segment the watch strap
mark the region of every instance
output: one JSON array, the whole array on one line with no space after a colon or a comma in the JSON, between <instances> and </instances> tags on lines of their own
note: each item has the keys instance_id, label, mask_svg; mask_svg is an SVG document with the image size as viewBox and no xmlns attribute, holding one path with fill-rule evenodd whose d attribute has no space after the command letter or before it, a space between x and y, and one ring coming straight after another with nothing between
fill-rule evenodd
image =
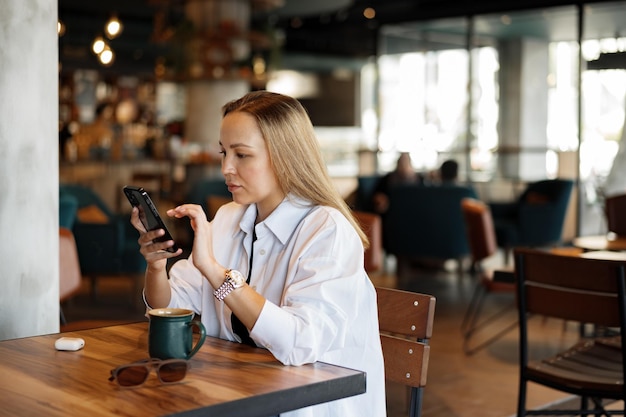
<instances>
[{"instance_id":1,"label":"watch strap","mask_svg":"<svg viewBox=\"0 0 626 417\"><path fill-rule=\"evenodd\" d=\"M218 287L215 291L214 289L214 294L215 298L219 301L223 301L223 299L235 289L233 284L229 278L227 277L220 287Z\"/></svg>"}]
</instances>

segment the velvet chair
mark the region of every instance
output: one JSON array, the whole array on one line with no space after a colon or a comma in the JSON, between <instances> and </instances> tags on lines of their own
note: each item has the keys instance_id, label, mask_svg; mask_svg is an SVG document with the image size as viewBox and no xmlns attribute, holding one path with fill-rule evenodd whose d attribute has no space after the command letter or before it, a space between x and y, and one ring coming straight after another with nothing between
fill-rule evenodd
<instances>
[{"instance_id":1,"label":"velvet chair","mask_svg":"<svg viewBox=\"0 0 626 417\"><path fill-rule=\"evenodd\" d=\"M93 296L97 295L97 278L101 276L129 276L135 280L135 292L138 293L139 280L138 275L142 274L146 266L145 260L139 251L138 238L138 233L130 223L129 214L121 215L112 212L97 194L88 187L76 184L60 184L60 196L71 195L78 201L78 206L76 220L72 228L77 247L80 266L83 275L91 278Z\"/></svg>"},{"instance_id":2,"label":"velvet chair","mask_svg":"<svg viewBox=\"0 0 626 417\"><path fill-rule=\"evenodd\" d=\"M210 213L214 213L214 208L208 208L208 200L210 196L226 197L232 200L232 195L229 191L224 179L221 177L217 178L204 179L197 182L192 186L188 194L186 203L189 203L201 205L207 214L209 220L213 219Z\"/></svg>"},{"instance_id":3,"label":"velvet chair","mask_svg":"<svg viewBox=\"0 0 626 417\"><path fill-rule=\"evenodd\" d=\"M357 181L358 185L355 194L355 200L353 206L355 210L367 212L375 212L372 203L372 198L375 190L381 178L379 175L371 175L369 176L358 176Z\"/></svg>"},{"instance_id":4,"label":"velvet chair","mask_svg":"<svg viewBox=\"0 0 626 417\"><path fill-rule=\"evenodd\" d=\"M472 187L456 185L434 186L408 185L393 186L390 192L390 202L389 209L383 218L383 246L388 253L397 256L398 274L402 274L404 268L413 261L429 260L444 261L450 259L458 260L460 271L463 259L470 255L461 207L462 198L478 198Z\"/></svg>"},{"instance_id":5,"label":"velvet chair","mask_svg":"<svg viewBox=\"0 0 626 417\"><path fill-rule=\"evenodd\" d=\"M605 199L605 212L607 223L608 232L612 232L620 236L626 236L626 194L616 194L618 195L607 196Z\"/></svg>"},{"instance_id":6,"label":"velvet chair","mask_svg":"<svg viewBox=\"0 0 626 417\"><path fill-rule=\"evenodd\" d=\"M78 206L78 199L72 195L68 194L59 194L59 226L71 230L75 223L77 214Z\"/></svg>"},{"instance_id":7,"label":"velvet chair","mask_svg":"<svg viewBox=\"0 0 626 417\"><path fill-rule=\"evenodd\" d=\"M498 246L505 250L505 263L509 261L511 250L514 246L545 247L561 243L564 223L573 187L573 181L565 179L552 179L538 181L530 184L516 201L508 203L489 203L494 221Z\"/></svg>"}]
</instances>

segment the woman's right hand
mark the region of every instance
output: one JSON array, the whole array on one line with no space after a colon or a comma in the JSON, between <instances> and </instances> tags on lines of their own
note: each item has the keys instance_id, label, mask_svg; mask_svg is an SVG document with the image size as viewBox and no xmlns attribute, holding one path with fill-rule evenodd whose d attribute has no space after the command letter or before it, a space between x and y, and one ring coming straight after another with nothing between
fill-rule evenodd
<instances>
[{"instance_id":1,"label":"woman's right hand","mask_svg":"<svg viewBox=\"0 0 626 417\"><path fill-rule=\"evenodd\" d=\"M164 230L160 229L152 231L147 231L139 219L139 210L134 206L131 213L131 223L139 233L139 237L138 241L140 248L140 253L143 255L150 269L165 269L167 263L167 259L178 256L182 253L182 249L179 248L176 252L168 252L166 249L173 246L174 242L172 240L163 242L156 242L153 240L165 234Z\"/></svg>"}]
</instances>

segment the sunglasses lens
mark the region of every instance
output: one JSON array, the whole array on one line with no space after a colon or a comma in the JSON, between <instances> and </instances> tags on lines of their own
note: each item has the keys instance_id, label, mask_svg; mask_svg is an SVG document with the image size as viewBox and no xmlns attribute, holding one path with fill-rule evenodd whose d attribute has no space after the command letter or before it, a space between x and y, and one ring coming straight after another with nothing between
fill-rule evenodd
<instances>
[{"instance_id":1,"label":"sunglasses lens","mask_svg":"<svg viewBox=\"0 0 626 417\"><path fill-rule=\"evenodd\" d=\"M158 372L159 377L163 383L172 383L180 381L185 378L187 370L187 361L181 361L168 363L163 364L159 367Z\"/></svg>"},{"instance_id":2,"label":"sunglasses lens","mask_svg":"<svg viewBox=\"0 0 626 417\"><path fill-rule=\"evenodd\" d=\"M145 366L129 366L119 370L116 376L119 385L124 387L135 386L143 384L146 380L149 374L150 370Z\"/></svg>"}]
</instances>

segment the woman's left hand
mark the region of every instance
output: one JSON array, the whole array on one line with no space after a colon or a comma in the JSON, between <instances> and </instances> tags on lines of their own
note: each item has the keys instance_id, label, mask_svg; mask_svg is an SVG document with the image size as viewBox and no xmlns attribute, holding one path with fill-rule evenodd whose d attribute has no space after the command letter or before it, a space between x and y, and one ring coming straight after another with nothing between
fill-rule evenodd
<instances>
[{"instance_id":1,"label":"woman's left hand","mask_svg":"<svg viewBox=\"0 0 626 417\"><path fill-rule=\"evenodd\" d=\"M168 215L176 218L189 217L194 234L194 239L192 251L193 255L193 264L208 278L219 273L219 265L214 258L212 244L209 229L209 223L205 213L200 205L190 204L185 204L167 211Z\"/></svg>"}]
</instances>

